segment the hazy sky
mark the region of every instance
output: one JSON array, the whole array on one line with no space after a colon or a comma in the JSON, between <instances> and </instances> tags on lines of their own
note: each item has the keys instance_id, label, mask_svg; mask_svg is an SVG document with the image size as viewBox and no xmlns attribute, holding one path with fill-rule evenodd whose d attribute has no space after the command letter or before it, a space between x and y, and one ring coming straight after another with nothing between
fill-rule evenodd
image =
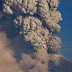
<instances>
[{"instance_id":1,"label":"hazy sky","mask_svg":"<svg viewBox=\"0 0 72 72\"><path fill-rule=\"evenodd\" d=\"M61 0L61 2L58 9L61 13L62 15L63 20L64 21L60 22L60 24L62 28L61 27L61 32L58 34L62 40L62 45L61 54L63 55L71 61L72 61L72 0Z\"/></svg>"}]
</instances>

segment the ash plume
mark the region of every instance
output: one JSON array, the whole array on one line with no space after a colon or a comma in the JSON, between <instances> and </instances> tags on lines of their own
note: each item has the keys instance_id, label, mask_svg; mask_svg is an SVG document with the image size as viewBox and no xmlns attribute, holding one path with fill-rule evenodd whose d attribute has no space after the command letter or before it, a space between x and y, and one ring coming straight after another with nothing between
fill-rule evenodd
<instances>
[{"instance_id":1,"label":"ash plume","mask_svg":"<svg viewBox=\"0 0 72 72\"><path fill-rule=\"evenodd\" d=\"M12 50L10 50L11 47L9 45L10 42L7 38L5 33L3 32L1 32L0 35L0 72L23 72L20 68L16 62L16 60L13 56L13 54Z\"/></svg>"},{"instance_id":2,"label":"ash plume","mask_svg":"<svg viewBox=\"0 0 72 72\"><path fill-rule=\"evenodd\" d=\"M61 26L57 23L62 20L61 14L58 10L57 12L58 4L61 2L58 0L1 0L0 3L1 4L0 7L0 46L0 56L3 55L0 60L0 69L1 71L2 72L35 72L63 72L59 70L59 68L61 68L60 64L62 56L60 54L59 50L61 46L61 42L60 38L52 34L55 33L60 32ZM5 64L5 69L2 69L1 67L4 66ZM58 67L58 69L57 70L56 68ZM55 66L55 69L54 68Z\"/></svg>"}]
</instances>

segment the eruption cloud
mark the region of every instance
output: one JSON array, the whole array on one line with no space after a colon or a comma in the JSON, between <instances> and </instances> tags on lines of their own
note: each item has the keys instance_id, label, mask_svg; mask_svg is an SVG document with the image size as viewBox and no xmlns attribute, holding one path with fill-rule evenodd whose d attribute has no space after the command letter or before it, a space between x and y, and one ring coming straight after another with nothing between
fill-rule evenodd
<instances>
[{"instance_id":1,"label":"eruption cloud","mask_svg":"<svg viewBox=\"0 0 72 72\"><path fill-rule=\"evenodd\" d=\"M61 45L61 41L59 37L55 36L54 33L56 33L60 32L61 26L57 23L62 20L61 14L58 10L57 12L58 4L61 2L58 0L1 0L0 3L0 72L63 72L60 70L61 66L61 58L65 59L60 55L59 49L60 50Z\"/></svg>"}]
</instances>

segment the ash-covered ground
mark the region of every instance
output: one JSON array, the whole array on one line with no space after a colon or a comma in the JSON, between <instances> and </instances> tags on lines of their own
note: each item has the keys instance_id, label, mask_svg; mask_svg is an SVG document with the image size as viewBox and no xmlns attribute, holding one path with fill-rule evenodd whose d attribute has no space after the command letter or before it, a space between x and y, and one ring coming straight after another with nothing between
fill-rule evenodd
<instances>
[{"instance_id":1,"label":"ash-covered ground","mask_svg":"<svg viewBox=\"0 0 72 72\"><path fill-rule=\"evenodd\" d=\"M57 23L62 20L61 14L58 10L57 12L58 4L61 2L58 0L0 0L0 72L72 72L72 68L71 70L72 64L61 55L59 51L61 46L61 42L60 38L54 35L54 33L56 33L60 32L61 26Z\"/></svg>"}]
</instances>

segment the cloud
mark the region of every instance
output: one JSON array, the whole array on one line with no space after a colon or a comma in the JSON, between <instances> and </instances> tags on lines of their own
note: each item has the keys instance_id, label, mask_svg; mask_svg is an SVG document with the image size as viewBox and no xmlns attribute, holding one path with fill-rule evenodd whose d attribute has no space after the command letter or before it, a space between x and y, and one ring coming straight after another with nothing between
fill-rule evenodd
<instances>
[{"instance_id":1,"label":"cloud","mask_svg":"<svg viewBox=\"0 0 72 72\"><path fill-rule=\"evenodd\" d=\"M1 21L0 42L0 56L0 64L1 72L33 72L48 72L49 70L49 63L50 61L54 63L54 66L58 66L60 58L59 60L60 55L59 50L61 43L61 41L59 37L53 35L54 32L60 32L61 26L57 23L62 20L61 15L62 14L58 11L56 11L59 3L59 0L13 0L2 0L3 2L3 6L2 8L5 15L2 17L0 17L2 21ZM5 33L1 32L4 31Z\"/></svg>"},{"instance_id":2,"label":"cloud","mask_svg":"<svg viewBox=\"0 0 72 72\"><path fill-rule=\"evenodd\" d=\"M20 70L20 68L16 62L16 59L11 55L13 54L12 51L11 51L9 46L9 42L7 38L5 33L3 32L1 33L0 34L0 72L22 72L22 70Z\"/></svg>"}]
</instances>

